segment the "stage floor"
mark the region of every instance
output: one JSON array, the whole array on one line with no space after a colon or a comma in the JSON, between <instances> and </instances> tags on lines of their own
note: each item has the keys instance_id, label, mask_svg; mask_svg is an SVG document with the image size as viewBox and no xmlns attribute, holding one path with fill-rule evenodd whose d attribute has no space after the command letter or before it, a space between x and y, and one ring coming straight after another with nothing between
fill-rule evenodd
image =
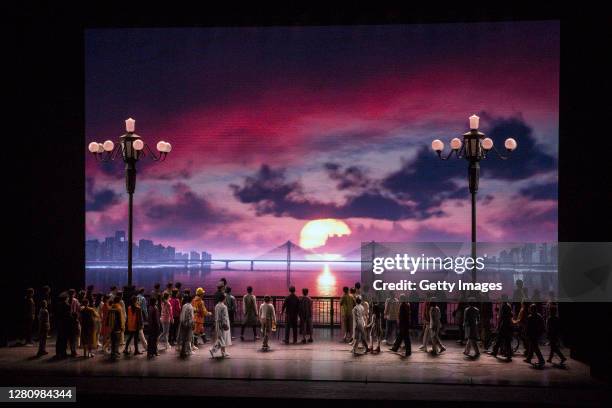
<instances>
[{"instance_id":1,"label":"stage floor","mask_svg":"<svg viewBox=\"0 0 612 408\"><path fill-rule=\"evenodd\" d=\"M101 354L89 360L82 357L56 360L52 357L54 346L52 340L48 346L49 356L35 359L36 347L12 347L0 349L0 368L4 385L77 385L77 392L87 393L161 395L175 394L178 386L185 395L203 395L241 397L316 398L432 399L453 401L462 400L495 401L522 400L527 403L594 404L610 398L610 389L589 375L589 367L570 358L564 368L547 364L544 369L535 369L524 362L521 354L508 363L483 353L477 361L465 357L460 346L450 340L446 340L447 351L437 356L416 350L417 344L413 341L413 355L407 358L392 352L383 344L381 354L352 356L350 346L335 339L320 339L330 335L322 331L314 343L285 345L274 339L268 352L260 351L261 342L234 340L234 345L228 348L231 357L224 359L211 359L209 352L210 342L186 359L181 359L174 350L162 351L159 357L148 361L146 355L122 357L114 363ZM543 347L542 352L547 358L548 347Z\"/></svg>"}]
</instances>

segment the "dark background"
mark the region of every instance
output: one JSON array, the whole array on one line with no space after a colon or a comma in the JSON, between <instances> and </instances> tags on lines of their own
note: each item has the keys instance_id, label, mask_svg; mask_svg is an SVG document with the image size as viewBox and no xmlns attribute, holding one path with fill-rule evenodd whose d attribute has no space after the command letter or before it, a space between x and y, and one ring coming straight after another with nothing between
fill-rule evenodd
<instances>
[{"instance_id":1,"label":"dark background","mask_svg":"<svg viewBox=\"0 0 612 408\"><path fill-rule=\"evenodd\" d=\"M610 51L610 28L612 21L603 10L566 6L562 8L528 5L481 7L466 3L450 8L439 5L406 9L267 9L220 11L200 6L172 10L149 3L142 5L124 2L116 8L73 6L24 6L16 10L12 25L14 32L9 45L15 57L5 59L5 64L13 70L4 76L9 93L3 124L9 131L4 135L6 160L4 182L5 216L12 229L6 232L11 262L4 263L5 295L4 300L13 311L20 307L24 289L52 283L55 288L82 287L84 279L84 161L87 149L84 132L84 27L107 27L374 24L397 23L423 23L559 19L561 24L560 145L559 170L559 241L611 241L610 224L612 203L610 139L610 65L606 58ZM602 375L612 359L609 344L611 307L607 304L563 304L566 340L572 347L573 356L592 363L593 374ZM2 320L3 337L16 328L19 314L4 312ZM592 341L594 335L603 345Z\"/></svg>"}]
</instances>

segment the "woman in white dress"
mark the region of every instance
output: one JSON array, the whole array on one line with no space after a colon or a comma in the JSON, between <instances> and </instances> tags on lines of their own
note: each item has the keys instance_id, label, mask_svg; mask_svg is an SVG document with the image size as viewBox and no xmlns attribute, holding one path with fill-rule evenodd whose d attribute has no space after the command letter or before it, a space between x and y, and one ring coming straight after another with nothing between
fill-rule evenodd
<instances>
[{"instance_id":1,"label":"woman in white dress","mask_svg":"<svg viewBox=\"0 0 612 408\"><path fill-rule=\"evenodd\" d=\"M229 354L225 352L226 346L231 345L231 340L229 328L229 315L227 307L225 303L225 298L221 298L219 302L215 306L215 336L216 340L213 346L210 350L211 357L215 359L217 351L221 350L221 358L229 357ZM227 341L229 336L230 345Z\"/></svg>"}]
</instances>

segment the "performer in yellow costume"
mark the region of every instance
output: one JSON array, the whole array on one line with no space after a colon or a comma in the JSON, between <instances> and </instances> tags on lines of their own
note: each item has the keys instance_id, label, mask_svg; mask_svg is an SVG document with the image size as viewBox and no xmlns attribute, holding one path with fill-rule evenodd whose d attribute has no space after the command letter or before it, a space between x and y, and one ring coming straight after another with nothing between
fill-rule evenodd
<instances>
[{"instance_id":1,"label":"performer in yellow costume","mask_svg":"<svg viewBox=\"0 0 612 408\"><path fill-rule=\"evenodd\" d=\"M206 342L206 338L204 328L205 317L213 314L208 312L205 305L203 298L205 293L204 289L200 287L196 291L196 295L192 301L192 306L194 310L195 329L194 330L194 346L197 346L199 336L202 337L203 342Z\"/></svg>"}]
</instances>

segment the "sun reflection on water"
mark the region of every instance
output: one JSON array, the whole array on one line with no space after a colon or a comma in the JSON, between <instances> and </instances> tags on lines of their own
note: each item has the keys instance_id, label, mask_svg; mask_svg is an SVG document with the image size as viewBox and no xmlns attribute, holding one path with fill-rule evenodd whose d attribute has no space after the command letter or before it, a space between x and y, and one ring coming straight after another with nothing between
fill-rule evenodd
<instances>
[{"instance_id":1,"label":"sun reflection on water","mask_svg":"<svg viewBox=\"0 0 612 408\"><path fill-rule=\"evenodd\" d=\"M334 295L336 283L336 279L330 269L329 265L325 264L322 272L318 275L317 280L317 288L319 293L325 296L330 296Z\"/></svg>"}]
</instances>

